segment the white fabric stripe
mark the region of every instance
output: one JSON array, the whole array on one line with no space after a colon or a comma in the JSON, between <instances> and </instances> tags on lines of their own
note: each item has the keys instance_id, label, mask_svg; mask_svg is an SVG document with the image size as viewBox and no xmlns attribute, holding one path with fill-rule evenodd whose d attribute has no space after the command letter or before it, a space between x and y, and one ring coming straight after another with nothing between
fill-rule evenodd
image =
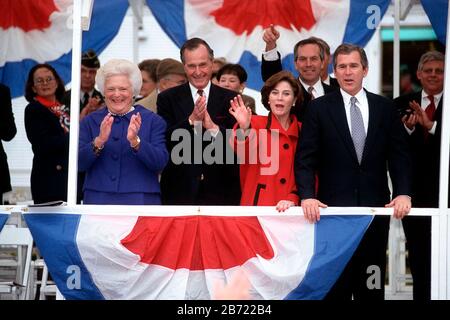
<instances>
[{"instance_id":1,"label":"white fabric stripe","mask_svg":"<svg viewBox=\"0 0 450 320\"><path fill-rule=\"evenodd\" d=\"M72 32L70 23L72 22L71 12L63 8L61 9L65 11L51 13L50 18L51 24L49 28L42 30L34 30L26 32L19 28L15 27L11 27L5 30L0 27L0 43L4 44L4 48L9 46L6 44L14 43L15 50L5 50L0 56L0 67L4 66L6 62L18 62L27 59L32 59L40 63L47 61L52 61L69 52L72 48Z\"/></svg>"}]
</instances>

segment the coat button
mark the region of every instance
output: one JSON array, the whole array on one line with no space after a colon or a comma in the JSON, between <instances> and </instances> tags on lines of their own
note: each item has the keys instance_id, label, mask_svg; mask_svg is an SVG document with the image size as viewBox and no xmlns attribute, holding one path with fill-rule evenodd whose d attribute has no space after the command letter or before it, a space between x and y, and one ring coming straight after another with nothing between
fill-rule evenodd
<instances>
[{"instance_id":1,"label":"coat button","mask_svg":"<svg viewBox=\"0 0 450 320\"><path fill-rule=\"evenodd\" d=\"M113 138L114 141L118 141L119 139L119 137L115 136Z\"/></svg>"},{"instance_id":2,"label":"coat button","mask_svg":"<svg viewBox=\"0 0 450 320\"><path fill-rule=\"evenodd\" d=\"M62 170L62 166L60 165L56 165L56 169L57 171L61 171Z\"/></svg>"},{"instance_id":3,"label":"coat button","mask_svg":"<svg viewBox=\"0 0 450 320\"><path fill-rule=\"evenodd\" d=\"M289 148L289 144L287 143L286 142L283 146L284 149L288 149Z\"/></svg>"},{"instance_id":4,"label":"coat button","mask_svg":"<svg viewBox=\"0 0 450 320\"><path fill-rule=\"evenodd\" d=\"M204 176L202 173L199 178L201 182L202 181L204 180Z\"/></svg>"},{"instance_id":5,"label":"coat button","mask_svg":"<svg viewBox=\"0 0 450 320\"><path fill-rule=\"evenodd\" d=\"M117 180L116 179L116 176L112 175L111 177L110 175L110 179L113 181Z\"/></svg>"},{"instance_id":6,"label":"coat button","mask_svg":"<svg viewBox=\"0 0 450 320\"><path fill-rule=\"evenodd\" d=\"M115 123L119 123L120 122L120 118L119 117L115 117L114 121Z\"/></svg>"},{"instance_id":7,"label":"coat button","mask_svg":"<svg viewBox=\"0 0 450 320\"><path fill-rule=\"evenodd\" d=\"M281 178L280 181L281 184L285 184L286 183L286 179L285 178Z\"/></svg>"},{"instance_id":8,"label":"coat button","mask_svg":"<svg viewBox=\"0 0 450 320\"><path fill-rule=\"evenodd\" d=\"M112 157L113 160L118 160L118 155L117 154L113 154Z\"/></svg>"}]
</instances>

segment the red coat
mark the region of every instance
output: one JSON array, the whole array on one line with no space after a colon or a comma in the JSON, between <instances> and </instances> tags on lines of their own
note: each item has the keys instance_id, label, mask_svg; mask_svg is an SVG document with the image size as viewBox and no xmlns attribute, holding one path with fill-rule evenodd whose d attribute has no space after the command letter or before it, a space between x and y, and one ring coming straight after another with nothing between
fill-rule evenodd
<instances>
[{"instance_id":1,"label":"red coat","mask_svg":"<svg viewBox=\"0 0 450 320\"><path fill-rule=\"evenodd\" d=\"M249 136L243 141L238 140L235 136L236 134L237 124L234 128L232 140L234 149L238 156L240 165L240 179L242 194L241 201L241 205L258 206L274 206L281 200L292 200L297 206L299 199L295 182L294 167L295 152L301 125L293 114L291 117L291 124L287 131L283 129L275 116L271 115L271 122L269 130L266 129L269 120L268 116L252 116L251 121L251 131ZM273 147L277 148L277 152L273 152ZM276 132L279 132L278 137Z\"/></svg>"}]
</instances>

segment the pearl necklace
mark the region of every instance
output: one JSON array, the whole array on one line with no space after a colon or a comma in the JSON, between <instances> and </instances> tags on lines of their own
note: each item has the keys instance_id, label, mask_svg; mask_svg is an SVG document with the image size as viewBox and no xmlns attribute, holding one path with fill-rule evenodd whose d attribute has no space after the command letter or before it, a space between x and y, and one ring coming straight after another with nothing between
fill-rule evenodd
<instances>
[{"instance_id":1,"label":"pearl necklace","mask_svg":"<svg viewBox=\"0 0 450 320\"><path fill-rule=\"evenodd\" d=\"M133 106L129 109L130 110L126 112L121 114L110 112L112 111L108 110L109 114L116 117L122 117L135 110L134 106Z\"/></svg>"}]
</instances>

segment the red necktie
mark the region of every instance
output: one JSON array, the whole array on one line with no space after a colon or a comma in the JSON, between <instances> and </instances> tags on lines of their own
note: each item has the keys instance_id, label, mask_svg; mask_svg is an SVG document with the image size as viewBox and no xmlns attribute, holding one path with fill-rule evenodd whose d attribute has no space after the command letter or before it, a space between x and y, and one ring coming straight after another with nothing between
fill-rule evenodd
<instances>
[{"instance_id":1,"label":"red necktie","mask_svg":"<svg viewBox=\"0 0 450 320\"><path fill-rule=\"evenodd\" d=\"M197 93L199 96L203 96L204 92L202 89L199 89L197 92Z\"/></svg>"},{"instance_id":2,"label":"red necktie","mask_svg":"<svg viewBox=\"0 0 450 320\"><path fill-rule=\"evenodd\" d=\"M430 104L426 107L425 111L428 117L431 121L434 121L434 115L436 108L434 100L434 96L433 95L429 95L428 98L430 100Z\"/></svg>"},{"instance_id":3,"label":"red necktie","mask_svg":"<svg viewBox=\"0 0 450 320\"><path fill-rule=\"evenodd\" d=\"M426 97L428 98L430 102L428 106L426 107L425 112L427 115L429 119L429 120L434 121L434 115L436 108L433 95L430 95ZM425 139L427 139L429 135L429 131L424 128L424 131Z\"/></svg>"}]
</instances>

